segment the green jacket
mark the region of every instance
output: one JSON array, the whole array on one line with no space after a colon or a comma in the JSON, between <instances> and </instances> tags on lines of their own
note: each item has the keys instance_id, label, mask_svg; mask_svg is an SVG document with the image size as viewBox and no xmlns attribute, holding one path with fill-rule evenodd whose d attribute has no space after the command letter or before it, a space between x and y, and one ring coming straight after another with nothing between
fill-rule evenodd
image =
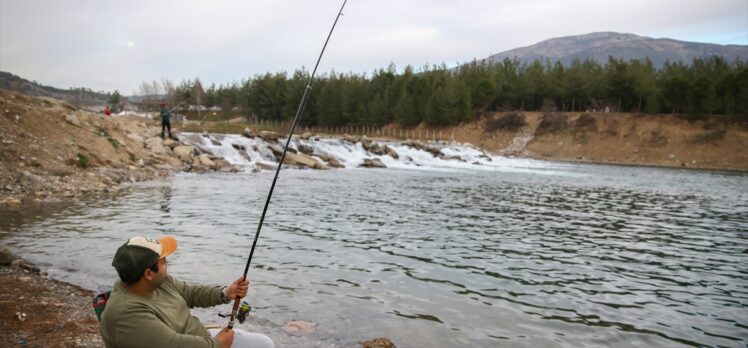
<instances>
[{"instance_id":1,"label":"green jacket","mask_svg":"<svg viewBox=\"0 0 748 348\"><path fill-rule=\"evenodd\" d=\"M199 320L190 314L189 307L209 307L224 303L221 299L221 287L201 285L189 285L169 275L162 284L148 299L128 292L122 285L121 281L116 281L101 318L100 333L107 348L148 347L168 348L173 347L221 347L216 337L211 337Z\"/></svg>"},{"instance_id":2,"label":"green jacket","mask_svg":"<svg viewBox=\"0 0 748 348\"><path fill-rule=\"evenodd\" d=\"M170 110L164 107L163 107L161 108L160 109L160 114L162 121L169 121L171 116Z\"/></svg>"}]
</instances>

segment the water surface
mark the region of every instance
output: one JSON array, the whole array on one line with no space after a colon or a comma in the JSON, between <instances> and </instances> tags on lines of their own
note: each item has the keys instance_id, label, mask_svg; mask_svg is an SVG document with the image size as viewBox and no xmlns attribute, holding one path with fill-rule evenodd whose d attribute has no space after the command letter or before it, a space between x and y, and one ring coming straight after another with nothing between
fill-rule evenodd
<instances>
[{"instance_id":1,"label":"water surface","mask_svg":"<svg viewBox=\"0 0 748 348\"><path fill-rule=\"evenodd\" d=\"M389 169L285 170L281 173L249 274L252 284L249 300L256 316L240 327L269 334L279 346L354 346L365 339L386 336L400 347L555 347L604 346L639 347L707 346L745 347L748 339L748 177L744 174L614 166L568 164L495 158L491 168L444 168L440 170ZM109 288L116 275L110 265L113 253L130 235L175 235L180 248L170 259L170 273L190 282L225 283L241 275L273 173L186 175L135 185L130 193L94 201L81 201L62 208L0 212L0 241L46 269L52 277L93 289ZM279 328L290 319L317 322L316 332L301 336L288 335ZM230 311L228 306L196 311L204 322L226 323L215 314Z\"/></svg>"}]
</instances>

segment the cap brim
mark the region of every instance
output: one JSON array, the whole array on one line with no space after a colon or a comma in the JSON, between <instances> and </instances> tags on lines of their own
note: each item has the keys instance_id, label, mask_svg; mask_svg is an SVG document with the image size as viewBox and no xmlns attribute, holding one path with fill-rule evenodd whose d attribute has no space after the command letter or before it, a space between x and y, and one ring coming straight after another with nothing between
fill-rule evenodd
<instances>
[{"instance_id":1,"label":"cap brim","mask_svg":"<svg viewBox=\"0 0 748 348\"><path fill-rule=\"evenodd\" d=\"M159 242L162 247L162 252L161 250L160 258L163 258L173 253L177 250L177 242L175 238L171 236L166 236L159 239Z\"/></svg>"}]
</instances>

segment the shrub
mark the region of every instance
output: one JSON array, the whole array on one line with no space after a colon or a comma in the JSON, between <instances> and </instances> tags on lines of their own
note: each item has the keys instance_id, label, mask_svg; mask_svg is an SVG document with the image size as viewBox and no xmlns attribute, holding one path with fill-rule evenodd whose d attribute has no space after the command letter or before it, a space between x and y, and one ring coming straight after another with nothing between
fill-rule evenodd
<instances>
[{"instance_id":1,"label":"shrub","mask_svg":"<svg viewBox=\"0 0 748 348\"><path fill-rule=\"evenodd\" d=\"M554 133L562 131L566 129L568 125L568 118L565 114L551 113L545 113L542 117L541 121L538 126L536 133L539 135Z\"/></svg>"},{"instance_id":2,"label":"shrub","mask_svg":"<svg viewBox=\"0 0 748 348\"><path fill-rule=\"evenodd\" d=\"M521 128L526 126L527 124L524 114L516 113L510 113L497 118L488 118L486 125L486 132L493 132L497 130L506 130L515 131Z\"/></svg>"},{"instance_id":3,"label":"shrub","mask_svg":"<svg viewBox=\"0 0 748 348\"><path fill-rule=\"evenodd\" d=\"M89 161L86 157L86 156L81 153L79 153L77 154L78 160L78 166L85 169L89 167Z\"/></svg>"}]
</instances>

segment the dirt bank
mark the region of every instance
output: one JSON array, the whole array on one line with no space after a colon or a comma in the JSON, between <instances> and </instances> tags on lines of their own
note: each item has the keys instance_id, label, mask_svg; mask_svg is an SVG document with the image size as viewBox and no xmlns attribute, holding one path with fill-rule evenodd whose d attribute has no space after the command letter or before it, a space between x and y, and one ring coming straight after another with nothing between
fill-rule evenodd
<instances>
[{"instance_id":1,"label":"dirt bank","mask_svg":"<svg viewBox=\"0 0 748 348\"><path fill-rule=\"evenodd\" d=\"M505 155L543 159L581 162L676 167L747 171L748 167L748 141L748 129L743 125L725 122L725 116L714 116L693 122L671 115L643 115L608 113L557 113L555 118L541 126L543 113L519 113L525 119L526 125L514 130L504 128L490 129L501 125L501 119L512 113L499 113L491 114L477 122L443 130L444 135L453 132L455 141L468 142L492 152Z\"/></svg>"}]
</instances>

